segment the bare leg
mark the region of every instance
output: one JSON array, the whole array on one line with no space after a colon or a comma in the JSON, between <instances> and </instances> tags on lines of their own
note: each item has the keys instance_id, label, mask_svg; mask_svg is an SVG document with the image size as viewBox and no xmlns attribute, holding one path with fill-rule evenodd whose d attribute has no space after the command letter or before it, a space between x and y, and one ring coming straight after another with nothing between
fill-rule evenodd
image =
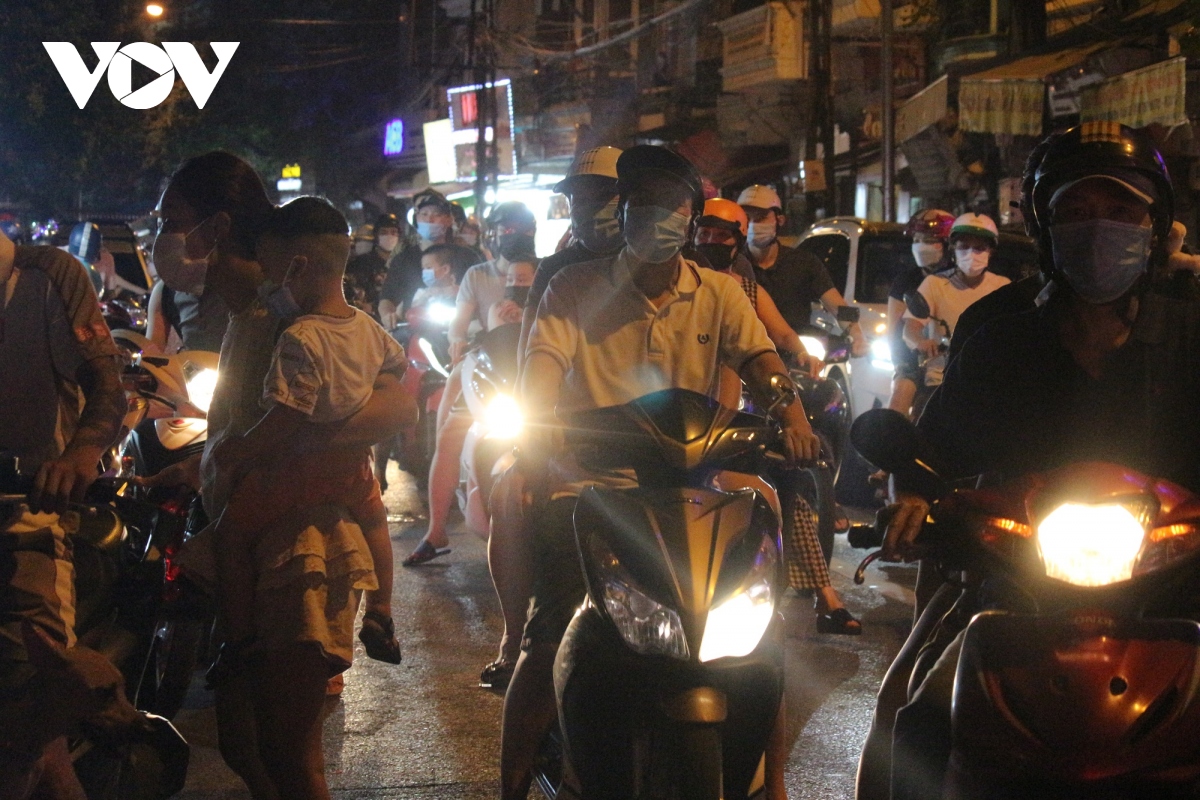
<instances>
[{"instance_id":1,"label":"bare leg","mask_svg":"<svg viewBox=\"0 0 1200 800\"><path fill-rule=\"evenodd\" d=\"M887 408L903 413L907 416L911 411L917 388L916 383L907 378L893 378L892 389Z\"/></svg>"},{"instance_id":2,"label":"bare leg","mask_svg":"<svg viewBox=\"0 0 1200 800\"><path fill-rule=\"evenodd\" d=\"M557 644L535 643L531 649L521 653L505 698L502 726L501 753L501 800L525 800L531 784L533 766L541 741L555 720L557 711L553 683L553 666L557 650Z\"/></svg>"},{"instance_id":3,"label":"bare leg","mask_svg":"<svg viewBox=\"0 0 1200 800\"><path fill-rule=\"evenodd\" d=\"M768 800L787 800L787 792L784 778L789 755L786 714L786 694L781 699L778 713L770 735L765 756L765 787Z\"/></svg>"},{"instance_id":4,"label":"bare leg","mask_svg":"<svg viewBox=\"0 0 1200 800\"><path fill-rule=\"evenodd\" d=\"M357 519L364 534L374 566L379 588L366 593L366 608L370 611L375 611L390 618L392 613L391 604L394 577L393 552L385 513L381 507L369 518Z\"/></svg>"},{"instance_id":5,"label":"bare leg","mask_svg":"<svg viewBox=\"0 0 1200 800\"><path fill-rule=\"evenodd\" d=\"M329 800L329 790L325 779L322 743L322 713L329 674L328 664L316 645L298 643L266 653L256 667L256 686L258 691L255 703L259 734L259 752L267 771L283 798L299 800Z\"/></svg>"},{"instance_id":6,"label":"bare leg","mask_svg":"<svg viewBox=\"0 0 1200 800\"><path fill-rule=\"evenodd\" d=\"M532 566L533 556L527 531L523 505L523 491L513 468L499 477L493 490L491 501L492 516L488 548L489 568L501 607L505 626L498 659L513 664L520 655L520 642L533 585Z\"/></svg>"},{"instance_id":7,"label":"bare leg","mask_svg":"<svg viewBox=\"0 0 1200 800\"><path fill-rule=\"evenodd\" d=\"M431 464L429 480L429 529L423 540L438 548L447 546L449 542L446 527L450 509L458 482L461 454L465 439L472 423L471 416L464 414L448 414L444 425L439 428L435 453Z\"/></svg>"},{"instance_id":8,"label":"bare leg","mask_svg":"<svg viewBox=\"0 0 1200 800\"><path fill-rule=\"evenodd\" d=\"M254 800L279 800L279 795L259 755L256 718L254 712L254 690L253 679L248 669L235 673L217 687L215 708L217 722L218 744L223 760L243 781L249 789Z\"/></svg>"},{"instance_id":9,"label":"bare leg","mask_svg":"<svg viewBox=\"0 0 1200 800\"><path fill-rule=\"evenodd\" d=\"M237 504L255 503L250 477L248 475L236 492L212 531L217 570L216 592L219 606L219 627L227 643L239 643L250 639L254 633L253 615L255 588L255 579L249 529L240 522Z\"/></svg>"}]
</instances>

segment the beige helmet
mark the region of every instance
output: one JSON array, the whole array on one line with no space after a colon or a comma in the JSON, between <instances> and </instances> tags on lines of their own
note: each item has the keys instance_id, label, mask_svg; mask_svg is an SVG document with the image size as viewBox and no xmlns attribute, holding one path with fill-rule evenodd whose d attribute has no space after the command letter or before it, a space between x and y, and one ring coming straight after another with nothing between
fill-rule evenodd
<instances>
[{"instance_id":1,"label":"beige helmet","mask_svg":"<svg viewBox=\"0 0 1200 800\"><path fill-rule=\"evenodd\" d=\"M776 191L769 186L761 185L751 185L744 189L738 196L737 202L739 206L768 210L772 209L782 213L782 202Z\"/></svg>"},{"instance_id":2,"label":"beige helmet","mask_svg":"<svg viewBox=\"0 0 1200 800\"><path fill-rule=\"evenodd\" d=\"M617 176L616 164L623 150L609 146L602 146L585 151L578 155L573 162L566 177L554 186L554 191L561 193L569 193L574 179L584 176L594 176L616 180Z\"/></svg>"}]
</instances>

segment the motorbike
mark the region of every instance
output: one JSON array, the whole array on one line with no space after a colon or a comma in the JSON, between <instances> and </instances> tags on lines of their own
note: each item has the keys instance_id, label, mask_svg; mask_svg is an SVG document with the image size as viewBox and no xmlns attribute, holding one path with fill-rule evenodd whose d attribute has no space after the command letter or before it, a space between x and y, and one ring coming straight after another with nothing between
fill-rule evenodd
<instances>
[{"instance_id":1,"label":"motorbike","mask_svg":"<svg viewBox=\"0 0 1200 800\"><path fill-rule=\"evenodd\" d=\"M934 328L938 345L938 355L930 357L923 357L920 364L922 377L915 396L911 415L913 419L918 419L934 389L942 383L945 370L952 332L947 322L931 315L931 310L924 296L914 291L905 294L904 299L906 307L911 315L920 320L928 320L928 325Z\"/></svg>"},{"instance_id":2,"label":"motorbike","mask_svg":"<svg viewBox=\"0 0 1200 800\"><path fill-rule=\"evenodd\" d=\"M515 398L520 324L509 324L499 326L480 336L474 348L465 355L462 368L463 382L463 399L474 420L464 442L460 467L459 505L468 528L483 538L488 538L490 527L489 499L495 479L512 465L514 440L520 432L523 424L523 416Z\"/></svg>"},{"instance_id":3,"label":"motorbike","mask_svg":"<svg viewBox=\"0 0 1200 800\"><path fill-rule=\"evenodd\" d=\"M402 450L405 466L416 477L419 484L425 486L436 445L437 412L450 370L448 328L455 315L455 306L451 303L437 301L408 311L405 322L395 326L390 333L405 349L409 362L403 381L406 390L417 401L418 418L414 425L402 432L403 445Z\"/></svg>"},{"instance_id":4,"label":"motorbike","mask_svg":"<svg viewBox=\"0 0 1200 800\"><path fill-rule=\"evenodd\" d=\"M1200 498L1176 484L1111 463L1086 462L1010 479L979 479L974 488L954 489L928 467L914 426L898 412L876 409L855 422L852 442L873 464L905 478L933 503L918 541L923 557L935 563L960 592L955 606L926 644L928 659L947 658L946 637L960 639L949 719L899 714L893 735L893 760L905 768L891 770L893 797L987 798L1194 798L1200 785L1200 631L1196 576L1200 553ZM880 514L869 543L881 542L888 515ZM910 683L910 694L922 677L916 673Z\"/></svg>"},{"instance_id":5,"label":"motorbike","mask_svg":"<svg viewBox=\"0 0 1200 800\"><path fill-rule=\"evenodd\" d=\"M178 708L164 709L163 683L155 663L155 624L170 597L171 574L163 553L179 538L186 523L186 512L170 504L158 504L132 498L125 493L124 480L100 478L89 491L85 503L74 507L81 523L71 537L76 578L76 609L75 628L79 643L104 655L123 674L128 700L144 715L146 736L119 744L86 738L70 741L72 761L90 798L166 798L182 790L188 762L189 746L168 720ZM32 486L32 476L22 474L17 459L4 455L0 459L0 508L6 517L14 504L23 503ZM14 541L8 547L40 549L39 543Z\"/></svg>"},{"instance_id":6,"label":"motorbike","mask_svg":"<svg viewBox=\"0 0 1200 800\"><path fill-rule=\"evenodd\" d=\"M588 471L633 470L640 486L632 489L589 487L579 496L574 514L576 544L586 578L587 596L566 631L553 669L561 732L549 738L535 775L543 790L553 792L566 758L579 785L564 785L558 797L748 798L763 793L764 753L783 692L783 652L777 607L784 585L779 505L771 484L758 478L784 460L778 449L778 428L766 418L727 409L703 395L677 389L653 393L630 403L580 414L567 431L567 445ZM748 487L727 491L715 488L721 474L749 477Z\"/></svg>"}]
</instances>

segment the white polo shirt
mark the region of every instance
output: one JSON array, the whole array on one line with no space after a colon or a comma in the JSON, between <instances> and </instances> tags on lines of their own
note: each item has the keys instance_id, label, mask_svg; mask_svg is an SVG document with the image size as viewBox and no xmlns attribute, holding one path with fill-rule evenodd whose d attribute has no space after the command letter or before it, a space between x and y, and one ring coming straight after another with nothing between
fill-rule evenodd
<instances>
[{"instance_id":1,"label":"white polo shirt","mask_svg":"<svg viewBox=\"0 0 1200 800\"><path fill-rule=\"evenodd\" d=\"M527 357L542 352L557 360L566 375L556 414L563 419L576 412L622 404L666 388L684 388L717 398L721 365L738 370L750 359L776 350L737 279L683 260L679 278L666 302L658 310L634 283L624 251L613 259L587 262L567 267L554 277L541 301L527 347Z\"/></svg>"}]
</instances>

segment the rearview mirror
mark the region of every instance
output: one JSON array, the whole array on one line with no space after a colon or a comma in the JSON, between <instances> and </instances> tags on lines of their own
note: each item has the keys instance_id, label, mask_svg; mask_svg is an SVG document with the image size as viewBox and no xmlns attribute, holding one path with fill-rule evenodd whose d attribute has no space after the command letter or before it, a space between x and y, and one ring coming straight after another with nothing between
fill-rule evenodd
<instances>
[{"instance_id":1,"label":"rearview mirror","mask_svg":"<svg viewBox=\"0 0 1200 800\"><path fill-rule=\"evenodd\" d=\"M923 295L918 292L914 291L905 294L904 299L906 307L910 314L917 319L925 319L929 318L931 311L927 301Z\"/></svg>"}]
</instances>

